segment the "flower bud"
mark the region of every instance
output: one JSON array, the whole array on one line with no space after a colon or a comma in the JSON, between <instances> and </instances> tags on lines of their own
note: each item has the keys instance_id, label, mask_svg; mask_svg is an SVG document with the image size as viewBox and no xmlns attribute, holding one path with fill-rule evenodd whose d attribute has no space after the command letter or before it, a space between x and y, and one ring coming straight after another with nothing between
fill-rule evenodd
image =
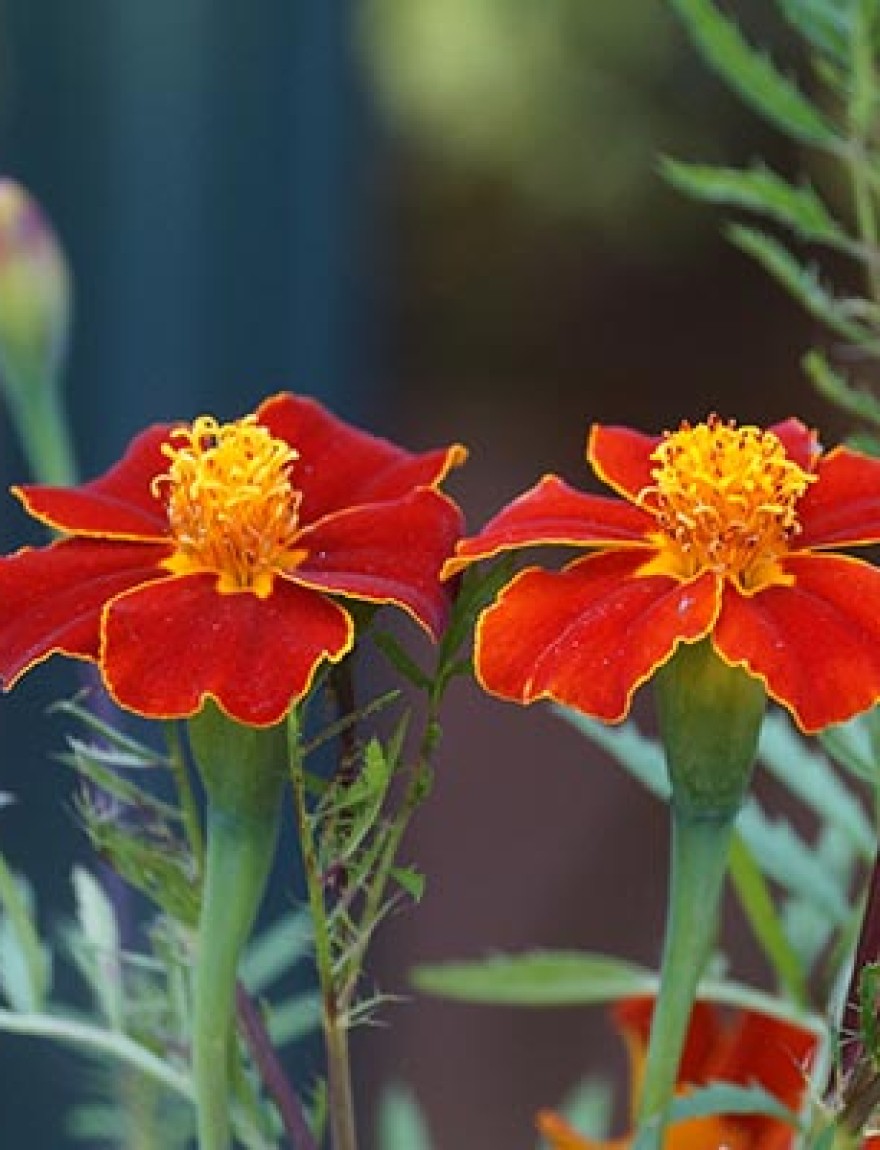
<instances>
[{"instance_id":1,"label":"flower bud","mask_svg":"<svg viewBox=\"0 0 880 1150\"><path fill-rule=\"evenodd\" d=\"M12 179L2 178L0 182L0 382L13 406L27 404L29 389L51 387L57 382L67 349L71 309L71 286L67 263L55 234L40 208L24 188Z\"/></svg>"}]
</instances>

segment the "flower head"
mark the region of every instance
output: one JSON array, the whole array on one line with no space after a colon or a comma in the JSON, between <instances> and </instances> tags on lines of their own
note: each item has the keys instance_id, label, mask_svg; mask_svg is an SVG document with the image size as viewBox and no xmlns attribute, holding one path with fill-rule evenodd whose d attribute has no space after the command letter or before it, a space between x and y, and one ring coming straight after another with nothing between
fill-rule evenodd
<instances>
[{"instance_id":1,"label":"flower head","mask_svg":"<svg viewBox=\"0 0 880 1150\"><path fill-rule=\"evenodd\" d=\"M789 709L803 730L814 731L866 709L880 697L880 573L867 563L829 549L880 542L880 462L843 447L822 455L813 434L794 418L764 430L712 418L657 437L618 427L594 426L588 441L588 458L599 477L623 496L622 500L578 492L551 474L501 511L477 536L462 541L445 574L507 550L542 544L572 545L593 550L556 573L532 567L515 576L478 621L475 664L482 684L492 693L524 703L550 697L610 723L624 719L636 689L670 659L678 645L709 637L720 658L762 680L769 694Z\"/></svg>"},{"instance_id":2,"label":"flower head","mask_svg":"<svg viewBox=\"0 0 880 1150\"><path fill-rule=\"evenodd\" d=\"M442 627L449 601L437 577L461 529L461 512L437 485L465 456L459 446L416 455L344 424L311 399L284 394L266 400L254 415L225 424L205 415L188 425L150 427L134 440L122 460L103 476L76 489L35 486L14 489L27 510L62 535L55 543L0 559L0 678L8 690L26 670L54 653L95 661L112 696L124 707L149 717L193 716L210 697L230 716L252 726L271 726L306 693L321 662L340 660L353 645L355 625L344 603L350 599L399 605L434 637Z\"/></svg>"},{"instance_id":3,"label":"flower head","mask_svg":"<svg viewBox=\"0 0 880 1150\"><path fill-rule=\"evenodd\" d=\"M698 1002L693 1010L678 1079L678 1092L720 1081L745 1086L758 1084L790 1110L798 1112L808 1089L805 1068L819 1045L815 1031L756 1011L745 1010L725 1019L710 1003ZM770 1116L738 1114L692 1118L669 1125L664 1145L669 1150L791 1150L795 1141L793 1128ZM641 1079L654 1003L649 997L623 1000L614 1007L613 1021L625 1040L630 1063L633 1112ZM631 1134L609 1141L599 1141L582 1136L556 1114L546 1110L538 1115L538 1128L553 1150L628 1150L633 1141Z\"/></svg>"}]
</instances>

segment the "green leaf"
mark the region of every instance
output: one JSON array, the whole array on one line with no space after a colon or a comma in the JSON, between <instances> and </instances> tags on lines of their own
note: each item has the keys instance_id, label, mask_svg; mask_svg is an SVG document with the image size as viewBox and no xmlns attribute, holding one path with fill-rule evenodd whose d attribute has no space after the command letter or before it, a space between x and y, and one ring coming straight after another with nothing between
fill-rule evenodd
<instances>
[{"instance_id":1,"label":"green leaf","mask_svg":"<svg viewBox=\"0 0 880 1150\"><path fill-rule=\"evenodd\" d=\"M731 225L724 231L730 241L753 259L773 278L779 282L808 313L839 335L859 346L876 346L876 336L873 331L852 317L852 308L836 297L821 282L815 268L804 265L779 241L762 230L741 225Z\"/></svg>"},{"instance_id":2,"label":"green leaf","mask_svg":"<svg viewBox=\"0 0 880 1150\"><path fill-rule=\"evenodd\" d=\"M104 1018L110 1027L118 1030L123 1028L124 1001L120 957L120 938L114 908L98 881L86 869L76 866L73 871L72 878L76 902L77 916L81 934L74 949L75 957L87 981Z\"/></svg>"},{"instance_id":3,"label":"green leaf","mask_svg":"<svg viewBox=\"0 0 880 1150\"><path fill-rule=\"evenodd\" d=\"M656 797L665 800L669 798L670 790L663 751L658 741L642 735L631 721L612 727L567 708L554 706L555 712L592 742L607 752Z\"/></svg>"},{"instance_id":4,"label":"green leaf","mask_svg":"<svg viewBox=\"0 0 880 1150\"><path fill-rule=\"evenodd\" d=\"M780 781L825 823L837 826L847 837L857 852L867 861L874 859L875 837L871 823L859 801L843 784L826 757L812 748L805 739L797 734L791 721L780 711L771 711L767 716L762 728L759 745L759 756L766 769Z\"/></svg>"},{"instance_id":5,"label":"green leaf","mask_svg":"<svg viewBox=\"0 0 880 1150\"><path fill-rule=\"evenodd\" d=\"M819 737L822 744L834 760L858 778L876 787L878 776L878 767L873 750L873 736L872 727L876 724L878 715L876 708L855 717L845 723L826 728Z\"/></svg>"},{"instance_id":6,"label":"green leaf","mask_svg":"<svg viewBox=\"0 0 880 1150\"><path fill-rule=\"evenodd\" d=\"M248 945L241 963L240 976L247 987L257 994L261 993L289 971L294 964L311 955L313 943L313 931L311 917L306 908L285 913L267 928L260 932Z\"/></svg>"},{"instance_id":7,"label":"green leaf","mask_svg":"<svg viewBox=\"0 0 880 1150\"><path fill-rule=\"evenodd\" d=\"M682 162L664 158L661 162L661 174L678 190L696 199L763 214L787 227L805 241L824 244L842 252L862 258L857 245L830 213L813 187L809 185L795 186L762 164L745 170Z\"/></svg>"},{"instance_id":8,"label":"green leaf","mask_svg":"<svg viewBox=\"0 0 880 1150\"><path fill-rule=\"evenodd\" d=\"M80 795L78 802L78 812L82 818L91 843L97 854L108 861L122 878L140 891L172 917L193 928L197 924L199 908L199 890L192 860L180 844L163 838L155 841L90 807L87 797Z\"/></svg>"},{"instance_id":9,"label":"green leaf","mask_svg":"<svg viewBox=\"0 0 880 1150\"><path fill-rule=\"evenodd\" d=\"M707 62L753 110L787 134L799 140L828 148L837 147L839 139L832 124L792 81L780 73L768 56L751 47L745 40L736 23L722 14L710 0L670 0L671 6L683 21L697 48Z\"/></svg>"},{"instance_id":10,"label":"green leaf","mask_svg":"<svg viewBox=\"0 0 880 1150\"><path fill-rule=\"evenodd\" d=\"M431 1150L431 1142L426 1123L414 1095L410 1089L400 1084L393 1084L384 1091L380 1101L378 1117L378 1142L379 1150Z\"/></svg>"},{"instance_id":11,"label":"green leaf","mask_svg":"<svg viewBox=\"0 0 880 1150\"><path fill-rule=\"evenodd\" d=\"M792 894L783 905L781 921L785 934L798 954L805 970L810 970L826 952L837 926L813 901ZM856 859L849 842L838 828L825 826L821 830L812 848L817 864L836 884L841 891L851 890L856 867Z\"/></svg>"},{"instance_id":12,"label":"green leaf","mask_svg":"<svg viewBox=\"0 0 880 1150\"><path fill-rule=\"evenodd\" d=\"M835 879L818 861L812 846L802 840L785 818L769 819L753 799L744 806L737 823L737 829L758 860L764 873L777 882L786 890L795 894L824 914L837 926L843 926L849 921L850 911L846 891L841 890Z\"/></svg>"},{"instance_id":13,"label":"green leaf","mask_svg":"<svg viewBox=\"0 0 880 1150\"><path fill-rule=\"evenodd\" d=\"M317 1030L321 1024L322 1015L320 995L316 992L307 992L288 999L276 1005L270 1005L267 1014L267 1028L273 1043L279 1048L302 1039Z\"/></svg>"},{"instance_id":14,"label":"green leaf","mask_svg":"<svg viewBox=\"0 0 880 1150\"><path fill-rule=\"evenodd\" d=\"M390 872L391 876L413 901L417 903L421 901L424 893L426 882L424 874L410 867L392 867Z\"/></svg>"},{"instance_id":15,"label":"green leaf","mask_svg":"<svg viewBox=\"0 0 880 1150\"><path fill-rule=\"evenodd\" d=\"M418 690L425 693L430 691L432 684L432 680L414 661L396 638L389 632L377 632L374 636L374 642L396 670Z\"/></svg>"},{"instance_id":16,"label":"green leaf","mask_svg":"<svg viewBox=\"0 0 880 1150\"><path fill-rule=\"evenodd\" d=\"M580 1082L566 1097L558 1111L573 1128L595 1139L607 1139L613 1115L614 1101L611 1083L603 1079L590 1079Z\"/></svg>"},{"instance_id":17,"label":"green leaf","mask_svg":"<svg viewBox=\"0 0 880 1150\"><path fill-rule=\"evenodd\" d=\"M18 1011L35 1011L43 1008L51 984L52 968L52 951L41 941L36 920L33 889L24 877L12 874L4 856L0 854L0 982L0 988L10 1004Z\"/></svg>"},{"instance_id":18,"label":"green leaf","mask_svg":"<svg viewBox=\"0 0 880 1150\"><path fill-rule=\"evenodd\" d=\"M804 358L802 362L805 372L820 395L846 413L880 428L880 401L870 392L853 386L841 373L833 369L823 354L817 350L811 350Z\"/></svg>"},{"instance_id":19,"label":"green leaf","mask_svg":"<svg viewBox=\"0 0 880 1150\"><path fill-rule=\"evenodd\" d=\"M777 5L796 33L804 37L815 49L840 63L848 62L852 20L850 9L838 0L777 0Z\"/></svg>"},{"instance_id":20,"label":"green leaf","mask_svg":"<svg viewBox=\"0 0 880 1150\"><path fill-rule=\"evenodd\" d=\"M805 1006L808 1001L807 981L799 957L782 927L778 913L757 862L738 833L732 836L729 866L730 878L747 919L780 984L798 1005Z\"/></svg>"},{"instance_id":21,"label":"green leaf","mask_svg":"<svg viewBox=\"0 0 880 1150\"><path fill-rule=\"evenodd\" d=\"M759 1086L744 1086L720 1082L677 1096L670 1105L668 1115L670 1123L718 1114L736 1114L743 1115L756 1114L770 1116L795 1128L799 1128L801 1119L764 1088Z\"/></svg>"},{"instance_id":22,"label":"green leaf","mask_svg":"<svg viewBox=\"0 0 880 1150\"><path fill-rule=\"evenodd\" d=\"M655 976L642 967L613 957L575 952L547 952L539 951L515 956L498 955L481 960L446 963L416 968L412 974L413 984L420 990L460 1001L533 1006L603 1003L632 995L651 993L656 986Z\"/></svg>"}]
</instances>

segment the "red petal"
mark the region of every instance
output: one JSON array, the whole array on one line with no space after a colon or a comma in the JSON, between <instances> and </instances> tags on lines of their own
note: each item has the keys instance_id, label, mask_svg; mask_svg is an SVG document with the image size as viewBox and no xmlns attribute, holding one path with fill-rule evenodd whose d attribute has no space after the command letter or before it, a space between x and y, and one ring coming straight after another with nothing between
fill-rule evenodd
<instances>
[{"instance_id":1,"label":"red petal","mask_svg":"<svg viewBox=\"0 0 880 1150\"><path fill-rule=\"evenodd\" d=\"M407 611L437 639L444 625L449 607L449 594L439 581L440 568L451 553L464 524L458 507L442 493L423 488L400 500L357 507L325 518L303 533L298 541L310 552L302 564L289 574L290 580L313 588L378 603L394 603Z\"/></svg>"},{"instance_id":2,"label":"red petal","mask_svg":"<svg viewBox=\"0 0 880 1150\"><path fill-rule=\"evenodd\" d=\"M364 503L397 499L419 487L437 485L451 469L464 461L466 450L458 445L417 455L341 421L312 399L285 393L270 398L259 407L258 418L273 434L289 443L300 454L292 473L294 485L302 491L301 518L307 525L327 514Z\"/></svg>"},{"instance_id":3,"label":"red petal","mask_svg":"<svg viewBox=\"0 0 880 1150\"><path fill-rule=\"evenodd\" d=\"M444 569L445 578L474 561L490 557L507 550L541 544L588 546L604 544L635 544L644 549L646 533L655 525L649 514L621 500L582 493L570 487L556 476L548 475L495 516L478 535L459 543L456 556Z\"/></svg>"},{"instance_id":4,"label":"red petal","mask_svg":"<svg viewBox=\"0 0 880 1150\"><path fill-rule=\"evenodd\" d=\"M849 718L880 700L880 573L865 562L837 555L807 554L787 556L783 567L795 577L794 586L773 586L748 598L726 585L721 614L713 636L718 651L731 663L742 663L766 682L768 693L790 710L803 731L811 733Z\"/></svg>"},{"instance_id":5,"label":"red petal","mask_svg":"<svg viewBox=\"0 0 880 1150\"><path fill-rule=\"evenodd\" d=\"M803 531L793 539L793 546L799 550L804 548L874 543L880 540L880 461L842 447L834 450L820 460L817 471L818 477L798 504L797 514Z\"/></svg>"},{"instance_id":6,"label":"red petal","mask_svg":"<svg viewBox=\"0 0 880 1150\"><path fill-rule=\"evenodd\" d=\"M308 689L318 665L326 658L337 662L351 647L353 626L346 612L318 593L277 580L271 597L262 600L249 593L219 594L214 575L201 574L168 579L133 591L114 600L106 613L101 655L102 670L110 693L122 706L148 717L169 718L193 715L209 696L231 717L251 726L276 724Z\"/></svg>"},{"instance_id":7,"label":"red petal","mask_svg":"<svg viewBox=\"0 0 880 1150\"><path fill-rule=\"evenodd\" d=\"M816 434L798 419L790 418L782 422L773 425L767 429L777 436L785 448L787 455L805 471L812 472L815 468L819 450Z\"/></svg>"},{"instance_id":8,"label":"red petal","mask_svg":"<svg viewBox=\"0 0 880 1150\"><path fill-rule=\"evenodd\" d=\"M7 690L30 667L55 653L94 660L98 655L100 615L106 602L121 592L166 575L158 565L169 549L152 545L72 539L41 549L25 549L0 561L0 675Z\"/></svg>"},{"instance_id":9,"label":"red petal","mask_svg":"<svg viewBox=\"0 0 880 1150\"><path fill-rule=\"evenodd\" d=\"M706 1070L713 1052L724 1034L718 1010L710 1003L697 1000L692 1010L677 1079L678 1085L698 1085L708 1082ZM651 996L639 996L618 1001L611 1010L616 1028L637 1040L643 1049L647 1050L651 1023L655 1007L655 999Z\"/></svg>"},{"instance_id":10,"label":"red petal","mask_svg":"<svg viewBox=\"0 0 880 1150\"><path fill-rule=\"evenodd\" d=\"M653 555L648 550L608 552L578 560L559 574L529 568L514 579L479 620L476 638L476 673L487 691L524 703L549 697L607 722L619 722L627 713L633 693L670 656L679 641L696 641L710 630L719 607L716 577L707 574L685 584L664 576L639 577L635 572Z\"/></svg>"},{"instance_id":11,"label":"red petal","mask_svg":"<svg viewBox=\"0 0 880 1150\"><path fill-rule=\"evenodd\" d=\"M587 457L596 473L602 480L628 499L635 501L642 490L653 482L651 454L662 440L661 436L650 436L625 427L594 425L590 433L587 446Z\"/></svg>"},{"instance_id":12,"label":"red petal","mask_svg":"<svg viewBox=\"0 0 880 1150\"><path fill-rule=\"evenodd\" d=\"M734 1023L722 1042L717 1044L713 1057L706 1067L705 1081L716 1079L746 1085L757 1082L782 1103L795 1111L799 1109L806 1087L804 1072L809 1058L817 1049L818 1037L813 1031L779 1018L753 1011L743 1010L736 1014Z\"/></svg>"},{"instance_id":13,"label":"red petal","mask_svg":"<svg viewBox=\"0 0 880 1150\"><path fill-rule=\"evenodd\" d=\"M168 524L163 504L151 492L151 482L155 476L167 470L168 462L159 449L167 441L171 425L156 425L145 430L133 440L121 460L102 476L77 488L26 486L14 489L30 514L57 530L86 536L134 540L162 540L168 537Z\"/></svg>"}]
</instances>

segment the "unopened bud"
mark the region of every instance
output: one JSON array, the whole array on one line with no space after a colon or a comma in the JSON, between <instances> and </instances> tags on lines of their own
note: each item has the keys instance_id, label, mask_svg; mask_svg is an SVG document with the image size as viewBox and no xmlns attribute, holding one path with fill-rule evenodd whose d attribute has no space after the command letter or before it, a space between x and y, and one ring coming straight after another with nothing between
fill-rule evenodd
<instances>
[{"instance_id":1,"label":"unopened bud","mask_svg":"<svg viewBox=\"0 0 880 1150\"><path fill-rule=\"evenodd\" d=\"M24 188L12 179L2 178L0 182L0 371L3 386L14 404L27 403L28 397L21 394L23 389L51 387L57 382L67 350L71 308L71 284L66 260L54 232L40 208Z\"/></svg>"}]
</instances>

